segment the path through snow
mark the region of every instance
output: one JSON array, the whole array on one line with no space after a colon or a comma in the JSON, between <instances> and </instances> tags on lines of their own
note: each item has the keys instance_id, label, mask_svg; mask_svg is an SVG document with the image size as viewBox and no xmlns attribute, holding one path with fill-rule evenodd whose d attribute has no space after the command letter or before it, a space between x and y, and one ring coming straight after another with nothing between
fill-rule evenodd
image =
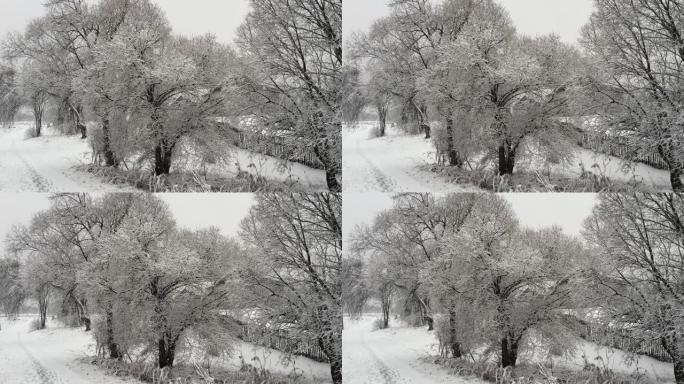
<instances>
[{"instance_id":1,"label":"path through snow","mask_svg":"<svg viewBox=\"0 0 684 384\"><path fill-rule=\"evenodd\" d=\"M429 384L485 384L483 381L451 375L442 367L422 362L421 358L438 353L434 334L423 328L404 328L400 327L373 331L372 326L376 317L366 316L358 320L344 319L343 344L343 375L345 384L410 384L414 383Z\"/></svg>"},{"instance_id":2,"label":"path through snow","mask_svg":"<svg viewBox=\"0 0 684 384\"><path fill-rule=\"evenodd\" d=\"M378 124L370 122L365 122L343 128L343 171L345 192L425 192L448 192L479 191L475 186L451 184L438 175L422 170L420 166L436 163L435 150L431 141L425 139L420 135L405 135L392 125L388 126L386 137L372 139L370 133ZM582 174L582 169L617 181L626 182L635 181L657 191L671 191L668 171L656 169L645 164L637 163L627 163L618 158L598 153L578 147L569 162L555 165L546 165L536 156L526 156L518 162L517 167L530 171L550 172L555 175L576 178Z\"/></svg>"},{"instance_id":3,"label":"path through snow","mask_svg":"<svg viewBox=\"0 0 684 384\"><path fill-rule=\"evenodd\" d=\"M63 136L49 129L44 129L44 136L39 138L25 139L25 133L32 125L25 123L17 123L15 127L11 128L0 127L0 191L7 192L75 192L79 191L102 192L112 192L125 190L122 187L106 183L95 176L75 169L77 165L85 164L90 161L91 151L86 140L82 140L76 136Z\"/></svg>"},{"instance_id":4,"label":"path through snow","mask_svg":"<svg viewBox=\"0 0 684 384\"><path fill-rule=\"evenodd\" d=\"M105 384L139 383L132 379L125 379L107 375L97 367L80 362L79 359L85 357L88 353L94 355L94 343L91 334L85 332L81 329L61 328L54 326L49 326L46 330L29 332L29 324L33 317L23 317L15 321L9 321L4 317L0 319L2 327L0 331L0 382L7 384L88 384L94 383Z\"/></svg>"},{"instance_id":5,"label":"path through snow","mask_svg":"<svg viewBox=\"0 0 684 384\"><path fill-rule=\"evenodd\" d=\"M431 142L418 135L405 135L392 126L388 126L386 137L370 139L370 133L373 128L373 123L361 123L356 126L344 126L343 131L343 187L345 192L453 192L476 191L474 186L452 184L440 179L438 175L421 170L420 166L435 162L435 151Z\"/></svg>"},{"instance_id":6,"label":"path through snow","mask_svg":"<svg viewBox=\"0 0 684 384\"><path fill-rule=\"evenodd\" d=\"M423 362L422 357L438 355L437 344L434 333L422 328L405 327L397 322L391 321L389 329L373 331L373 323L380 315L365 316L358 320L344 319L343 344L343 373L345 384L407 384L411 383L432 384L485 384L477 378L465 378L449 374L443 367ZM555 366L562 366L579 371L583 369L585 361L627 375L639 371L654 383L665 384L674 384L673 365L645 356L635 356L622 351L579 340L576 350L568 356L552 358ZM548 363L547 359L524 352L520 356L520 361L527 364Z\"/></svg>"}]
</instances>

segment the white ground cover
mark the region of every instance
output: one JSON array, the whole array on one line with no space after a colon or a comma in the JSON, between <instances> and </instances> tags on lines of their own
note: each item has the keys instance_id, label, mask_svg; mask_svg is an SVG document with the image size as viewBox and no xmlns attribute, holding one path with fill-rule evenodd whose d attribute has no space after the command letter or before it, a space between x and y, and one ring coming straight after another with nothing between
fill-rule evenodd
<instances>
[{"instance_id":1,"label":"white ground cover","mask_svg":"<svg viewBox=\"0 0 684 384\"><path fill-rule=\"evenodd\" d=\"M441 192L457 192L478 190L473 186L451 184L440 176L423 170L421 166L436 163L436 154L432 141L420 135L406 135L390 124L388 128L386 137L374 138L370 133L378 127L377 122L363 122L356 125L344 126L343 131L343 171L345 192L418 192L422 191ZM604 176L612 180L626 182L635 181L656 191L671 191L669 172L639 163L626 162L618 158L598 153L578 147L570 161L561 164L549 165L536 156L528 156L520 158L515 168L523 168L527 171L538 171L555 175L576 178L581 175L583 169L599 176Z\"/></svg>"},{"instance_id":2,"label":"white ground cover","mask_svg":"<svg viewBox=\"0 0 684 384\"><path fill-rule=\"evenodd\" d=\"M0 127L0 192L77 192L81 191L98 192L110 192L131 191L133 187L109 184L96 176L77 169L79 165L92 163L92 151L87 140L81 140L79 135L64 136L52 129L44 127L42 136L38 138L26 138L26 132L33 127L33 123L19 122L12 128ZM230 159L224 164L209 167L208 171L226 177L234 177L241 171L311 191L327 190L324 171L311 168L298 163L287 162L268 156L253 153L239 148L227 147ZM190 167L189 163L173 167L172 172L178 168Z\"/></svg>"},{"instance_id":3,"label":"white ground cover","mask_svg":"<svg viewBox=\"0 0 684 384\"><path fill-rule=\"evenodd\" d=\"M460 377L451 375L442 367L423 362L424 357L439 355L438 343L433 332L428 332L427 327L417 328L406 327L397 321L391 321L389 330L373 330L373 323L380 315L374 315L355 320L345 317L345 329L343 335L343 364L345 384L402 384L406 383L437 384L480 384L485 383L477 379ZM615 372L631 374L637 371L658 383L674 383L673 366L669 363L661 362L646 356L634 356L622 351L601 346L580 340L574 355L554 359L554 364L568 367L580 371L584 366L584 356L591 363L601 367L607 367ZM545 361L522 353L519 358L521 362L540 363Z\"/></svg>"},{"instance_id":4,"label":"white ground cover","mask_svg":"<svg viewBox=\"0 0 684 384\"><path fill-rule=\"evenodd\" d=\"M137 380L109 376L97 367L80 361L83 357L95 355L95 343L90 333L85 333L83 329L61 328L57 323L49 322L47 330L29 332L29 322L36 317L22 317L15 321L9 321L4 317L0 317L0 327L0 381L4 384L90 384L94 383L103 384L138 383Z\"/></svg>"},{"instance_id":5,"label":"white ground cover","mask_svg":"<svg viewBox=\"0 0 684 384\"><path fill-rule=\"evenodd\" d=\"M239 341L234 347L231 357L216 359L213 363L229 370L238 371L242 365L242 361L258 368L263 368L271 372L287 375L293 373L299 376L305 377L313 383L320 384L327 384L332 382L329 364L317 362L308 358L300 356L287 356L283 353L279 351Z\"/></svg>"},{"instance_id":6,"label":"white ground cover","mask_svg":"<svg viewBox=\"0 0 684 384\"><path fill-rule=\"evenodd\" d=\"M343 344L343 375L345 384L410 384L414 383L427 384L484 384L481 380L459 377L449 374L447 370L439 366L423 362L422 358L439 354L437 343L432 332L427 332L426 328L412 328L400 327L397 322L391 322L389 329L373 331L372 326L376 316L365 316L358 320L344 319Z\"/></svg>"},{"instance_id":7,"label":"white ground cover","mask_svg":"<svg viewBox=\"0 0 684 384\"><path fill-rule=\"evenodd\" d=\"M370 133L378 125L375 123L360 123L354 126L344 126L343 131L343 192L453 192L476 191L475 187L467 185L459 185L448 183L435 174L419 169L422 165L435 163L436 155L431 140L426 139L421 135L405 135L389 124L385 137L377 138L372 138Z\"/></svg>"},{"instance_id":8,"label":"white ground cover","mask_svg":"<svg viewBox=\"0 0 684 384\"><path fill-rule=\"evenodd\" d=\"M47 329L40 331L29 331L29 324L36 316L23 316L12 322L5 317L0 317L0 384L89 384L96 383L101 384L140 383L135 379L110 376L97 366L84 363L82 358L96 355L95 342L91 333L86 332L81 328L65 328L55 321L48 321ZM272 372L287 374L294 372L309 379L314 383L326 384L331 382L329 364L320 363L304 357L298 356L288 358L281 352L243 342L238 341L229 357L218 358L211 362L213 367L219 366L232 370L240 369L242 360L256 367L264 368ZM178 360L188 359L187 353L178 355ZM193 362L183 360L178 362L188 363ZM195 363L202 364L199 358Z\"/></svg>"},{"instance_id":9,"label":"white ground cover","mask_svg":"<svg viewBox=\"0 0 684 384\"><path fill-rule=\"evenodd\" d=\"M81 191L98 192L111 192L122 191L126 188L109 184L86 172L76 170L77 166L91 162L91 151L87 140L81 140L79 136L63 136L50 129L44 128L43 137L27 139L26 132L34 125L27 123L18 123L12 128L0 127L0 192L77 192Z\"/></svg>"}]
</instances>

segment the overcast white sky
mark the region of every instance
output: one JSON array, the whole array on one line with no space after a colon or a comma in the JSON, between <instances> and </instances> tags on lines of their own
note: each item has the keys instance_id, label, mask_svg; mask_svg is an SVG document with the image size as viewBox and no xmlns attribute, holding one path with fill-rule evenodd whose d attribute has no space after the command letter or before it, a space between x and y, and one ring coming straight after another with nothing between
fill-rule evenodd
<instances>
[{"instance_id":1,"label":"overcast white sky","mask_svg":"<svg viewBox=\"0 0 684 384\"><path fill-rule=\"evenodd\" d=\"M526 35L532 36L555 33L561 36L565 42L573 43L577 41L582 26L587 23L594 8L594 0L496 0L508 10L519 32ZM343 0L344 37L349 38L352 33L359 30L364 31L368 30L374 20L388 14L387 0Z\"/></svg>"},{"instance_id":2,"label":"overcast white sky","mask_svg":"<svg viewBox=\"0 0 684 384\"><path fill-rule=\"evenodd\" d=\"M164 9L175 33L191 36L204 34L208 32L215 34L220 42L231 43L235 35L235 31L241 24L249 10L249 0L151 0ZM8 32L23 31L29 21L43 14L43 0L0 0L0 37L4 37Z\"/></svg>"},{"instance_id":3,"label":"overcast white sky","mask_svg":"<svg viewBox=\"0 0 684 384\"><path fill-rule=\"evenodd\" d=\"M167 202L179 226L190 229L199 229L214 226L220 228L223 234L233 236L237 234L241 222L247 215L250 209L255 202L253 194L162 194L156 195ZM34 214L49 207L48 194L28 193L0 193L0 255L4 253L5 239L13 225L29 223Z\"/></svg>"},{"instance_id":4,"label":"overcast white sky","mask_svg":"<svg viewBox=\"0 0 684 384\"><path fill-rule=\"evenodd\" d=\"M567 234L579 236L585 219L590 216L593 208L597 202L597 196L593 194L563 194L557 193L541 194L529 193L527 194L502 194L504 198L510 202L520 221L523 226L535 229L545 228L555 225L560 226ZM345 240L349 240L347 236L358 224L370 224L377 214L392 207L392 195L379 193L344 193L343 207Z\"/></svg>"}]
</instances>

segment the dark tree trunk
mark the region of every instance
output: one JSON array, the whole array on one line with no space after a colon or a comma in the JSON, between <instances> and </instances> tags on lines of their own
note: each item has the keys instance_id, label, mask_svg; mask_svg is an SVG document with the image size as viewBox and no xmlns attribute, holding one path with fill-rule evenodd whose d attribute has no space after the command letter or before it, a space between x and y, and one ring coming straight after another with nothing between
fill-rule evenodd
<instances>
[{"instance_id":1,"label":"dark tree trunk","mask_svg":"<svg viewBox=\"0 0 684 384\"><path fill-rule=\"evenodd\" d=\"M158 360L159 368L173 367L175 356L176 343L179 337L168 338L165 336L158 339Z\"/></svg>"},{"instance_id":2,"label":"dark tree trunk","mask_svg":"<svg viewBox=\"0 0 684 384\"><path fill-rule=\"evenodd\" d=\"M504 337L501 341L501 366L505 368L506 367L515 367L517 361L518 349L518 342L509 337Z\"/></svg>"},{"instance_id":3,"label":"dark tree trunk","mask_svg":"<svg viewBox=\"0 0 684 384\"><path fill-rule=\"evenodd\" d=\"M680 359L674 361L674 372L675 380L677 384L684 384L684 358L680 358Z\"/></svg>"},{"instance_id":4,"label":"dark tree trunk","mask_svg":"<svg viewBox=\"0 0 684 384\"><path fill-rule=\"evenodd\" d=\"M684 358L679 351L679 338L676 336L677 332L670 332L667 336L661 337L660 342L671 358L673 362L673 365L675 380L677 384L684 384ZM674 327L670 330L674 331Z\"/></svg>"},{"instance_id":5,"label":"dark tree trunk","mask_svg":"<svg viewBox=\"0 0 684 384\"><path fill-rule=\"evenodd\" d=\"M327 358L330 364L330 370L332 379L334 384L342 384L342 364L341 349L334 346L336 342L341 345L341 340L336 341L331 339L331 337L325 337L327 338L318 338L318 342L319 346L323 351ZM336 336L331 336L334 337L338 337L341 339L341 335Z\"/></svg>"},{"instance_id":6,"label":"dark tree trunk","mask_svg":"<svg viewBox=\"0 0 684 384\"><path fill-rule=\"evenodd\" d=\"M383 329L384 329L388 328L389 324L390 309L391 305L391 300L389 296L390 295L383 295L382 302L382 315Z\"/></svg>"},{"instance_id":7,"label":"dark tree trunk","mask_svg":"<svg viewBox=\"0 0 684 384\"><path fill-rule=\"evenodd\" d=\"M425 139L430 139L431 137L431 128L428 124L422 123L420 125L420 129L425 135Z\"/></svg>"},{"instance_id":8,"label":"dark tree trunk","mask_svg":"<svg viewBox=\"0 0 684 384\"><path fill-rule=\"evenodd\" d=\"M340 359L339 361L335 361L331 362L331 375L334 384L342 384L342 362Z\"/></svg>"},{"instance_id":9,"label":"dark tree trunk","mask_svg":"<svg viewBox=\"0 0 684 384\"><path fill-rule=\"evenodd\" d=\"M684 175L684 171L682 169L676 168L670 170L670 177L671 185L673 189L674 192L684 192L684 184L682 181L682 176Z\"/></svg>"},{"instance_id":10,"label":"dark tree trunk","mask_svg":"<svg viewBox=\"0 0 684 384\"><path fill-rule=\"evenodd\" d=\"M85 327L85 332L87 332L91 331L91 321L89 317L85 317L85 316L81 318L81 319Z\"/></svg>"},{"instance_id":11,"label":"dark tree trunk","mask_svg":"<svg viewBox=\"0 0 684 384\"><path fill-rule=\"evenodd\" d=\"M498 151L499 167L499 174L503 176L504 175L513 175L515 165L516 149L512 147L509 143L505 143L500 146Z\"/></svg>"},{"instance_id":12,"label":"dark tree trunk","mask_svg":"<svg viewBox=\"0 0 684 384\"><path fill-rule=\"evenodd\" d=\"M108 309L106 315L106 345L111 359L121 359L122 357L119 347L114 338L113 319L113 314L111 309Z\"/></svg>"},{"instance_id":13,"label":"dark tree trunk","mask_svg":"<svg viewBox=\"0 0 684 384\"><path fill-rule=\"evenodd\" d=\"M46 324L48 301L49 294L47 288L41 288L39 292L38 298L39 310L39 329L45 329Z\"/></svg>"},{"instance_id":14,"label":"dark tree trunk","mask_svg":"<svg viewBox=\"0 0 684 384\"><path fill-rule=\"evenodd\" d=\"M42 124L42 112L34 112L35 114L34 118L35 126L35 134L36 138L41 136Z\"/></svg>"},{"instance_id":15,"label":"dark tree trunk","mask_svg":"<svg viewBox=\"0 0 684 384\"><path fill-rule=\"evenodd\" d=\"M76 127L77 131L81 133L81 138L86 140L87 136L87 128L85 124L83 123L81 118L82 114L82 107L78 107L74 109L73 110L73 114L76 125Z\"/></svg>"},{"instance_id":16,"label":"dark tree trunk","mask_svg":"<svg viewBox=\"0 0 684 384\"><path fill-rule=\"evenodd\" d=\"M85 125L80 122L77 122L77 129L81 134L81 139L86 139L87 137L87 129Z\"/></svg>"},{"instance_id":17,"label":"dark tree trunk","mask_svg":"<svg viewBox=\"0 0 684 384\"><path fill-rule=\"evenodd\" d=\"M428 326L428 331L433 331L434 329L434 321L432 317L426 315L425 318L425 320Z\"/></svg>"},{"instance_id":18,"label":"dark tree trunk","mask_svg":"<svg viewBox=\"0 0 684 384\"><path fill-rule=\"evenodd\" d=\"M172 161L173 152L175 144L169 144L166 140L162 140L155 148L155 175L159 176L162 175L168 175L170 172Z\"/></svg>"},{"instance_id":19,"label":"dark tree trunk","mask_svg":"<svg viewBox=\"0 0 684 384\"><path fill-rule=\"evenodd\" d=\"M671 150L662 145L658 145L658 152L663 160L665 161L668 166L670 170L670 181L674 192L684 192L684 184L682 181L682 176L684 176L684 169L682 169L682 164L671 156Z\"/></svg>"},{"instance_id":20,"label":"dark tree trunk","mask_svg":"<svg viewBox=\"0 0 684 384\"><path fill-rule=\"evenodd\" d=\"M329 145L327 142L323 142L313 147L314 153L324 167L326 174L326 183L329 191L333 193L338 193L342 191L341 186L337 179L337 175L339 172L339 167L337 159L331 159L329 152ZM341 124L338 124L338 128L341 129Z\"/></svg>"},{"instance_id":21,"label":"dark tree trunk","mask_svg":"<svg viewBox=\"0 0 684 384\"><path fill-rule=\"evenodd\" d=\"M386 134L386 129L387 109L383 106L379 106L377 107L379 122L380 129L379 132L379 137L384 137Z\"/></svg>"},{"instance_id":22,"label":"dark tree trunk","mask_svg":"<svg viewBox=\"0 0 684 384\"><path fill-rule=\"evenodd\" d=\"M85 331L87 332L91 330L91 319L87 316L86 312L87 312L85 304L77 298L73 297L75 307L80 323L78 324L85 326Z\"/></svg>"},{"instance_id":23,"label":"dark tree trunk","mask_svg":"<svg viewBox=\"0 0 684 384\"><path fill-rule=\"evenodd\" d=\"M454 358L458 358L462 357L461 345L458 338L457 331L457 314L455 308L451 308L449 311L449 347Z\"/></svg>"},{"instance_id":24,"label":"dark tree trunk","mask_svg":"<svg viewBox=\"0 0 684 384\"><path fill-rule=\"evenodd\" d=\"M337 179L337 171L334 169L326 168L326 180L327 186L330 192L332 192L336 193L341 192L341 186Z\"/></svg>"},{"instance_id":25,"label":"dark tree trunk","mask_svg":"<svg viewBox=\"0 0 684 384\"><path fill-rule=\"evenodd\" d=\"M118 161L112 149L111 144L111 136L110 132L109 119L105 118L102 121L103 153L105 158L105 162L106 166L113 167L118 166Z\"/></svg>"},{"instance_id":26,"label":"dark tree trunk","mask_svg":"<svg viewBox=\"0 0 684 384\"><path fill-rule=\"evenodd\" d=\"M455 147L454 136L454 122L453 118L450 114L446 120L446 127L447 153L449 160L450 166L461 167L463 163Z\"/></svg>"}]
</instances>

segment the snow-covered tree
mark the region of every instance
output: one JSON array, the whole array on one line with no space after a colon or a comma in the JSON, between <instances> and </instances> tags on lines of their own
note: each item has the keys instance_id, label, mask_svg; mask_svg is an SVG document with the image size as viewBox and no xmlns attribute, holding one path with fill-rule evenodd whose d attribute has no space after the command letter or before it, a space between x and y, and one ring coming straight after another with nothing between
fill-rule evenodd
<instances>
[{"instance_id":1,"label":"snow-covered tree","mask_svg":"<svg viewBox=\"0 0 684 384\"><path fill-rule=\"evenodd\" d=\"M35 126L32 134L36 137L41 136L42 122L47 106L49 95L49 90L45 81L45 68L36 62L30 61L26 61L22 68L19 81L22 95L26 102L30 106L33 113Z\"/></svg>"},{"instance_id":2,"label":"snow-covered tree","mask_svg":"<svg viewBox=\"0 0 684 384\"><path fill-rule=\"evenodd\" d=\"M684 243L684 200L681 195L673 194L607 194L600 197L600 202L585 225L585 236L597 257L587 268L589 285L586 291L587 297L600 306L605 320L617 328L630 328L634 336L662 343L674 364L674 375L677 383L684 383L684 335L682 326L684 317L684 292L682 282Z\"/></svg>"},{"instance_id":3,"label":"snow-covered tree","mask_svg":"<svg viewBox=\"0 0 684 384\"><path fill-rule=\"evenodd\" d=\"M0 64L0 124L5 125L9 125L13 123L14 119L22 104L22 100L20 94L20 90L18 86L18 75L16 70L10 66Z\"/></svg>"},{"instance_id":4,"label":"snow-covered tree","mask_svg":"<svg viewBox=\"0 0 684 384\"><path fill-rule=\"evenodd\" d=\"M684 38L682 34L682 23L684 19L684 5L675 0L638 0L632 1L596 0L596 9L588 25L584 29L582 42L588 53L593 66L588 75L589 100L593 101L587 109L600 116L605 132L614 137L626 138L635 156L658 153L669 167L672 187L677 191L684 190L682 178L684 171L684 139L682 125L682 75L684 67Z\"/></svg>"},{"instance_id":5,"label":"snow-covered tree","mask_svg":"<svg viewBox=\"0 0 684 384\"><path fill-rule=\"evenodd\" d=\"M217 127L210 118L223 115L224 104L232 54L230 49L217 42L213 36L206 36L189 39L172 36L168 23L159 7L149 2L143 2L137 7L131 8L126 19L112 40L99 45L95 50L93 63L80 79L86 95L93 95L93 109L101 116L103 133L110 131L111 118L117 113L141 126L138 132L115 132L126 147L127 137L135 134L138 147L153 164L156 176L170 173L174 157L183 139L190 138L202 139L203 133ZM104 134L105 141L111 135Z\"/></svg>"},{"instance_id":6,"label":"snow-covered tree","mask_svg":"<svg viewBox=\"0 0 684 384\"><path fill-rule=\"evenodd\" d=\"M237 45L240 51L243 65L240 97L246 111L251 114L274 135L284 136L295 150L294 155L313 152L325 168L328 188L337 193L341 188L338 178L341 172L341 96L343 55L342 50L342 0L293 0L286 2L275 0L251 0L251 11L238 31Z\"/></svg>"},{"instance_id":7,"label":"snow-covered tree","mask_svg":"<svg viewBox=\"0 0 684 384\"><path fill-rule=\"evenodd\" d=\"M391 10L390 15L375 22L368 33L354 36L350 48L351 58L367 60L367 68L381 68L387 75L386 79L393 81L393 84L385 84L385 89L390 89L402 107L402 121L407 124L417 124L419 129L425 132L428 139L431 135L427 106L417 96L418 92L416 80L419 72L430 67L434 62L433 50L438 43L440 25L436 18L435 6L429 0L395 0L389 3Z\"/></svg>"},{"instance_id":8,"label":"snow-covered tree","mask_svg":"<svg viewBox=\"0 0 684 384\"><path fill-rule=\"evenodd\" d=\"M421 324L427 323L431 331L433 323L433 310L430 303L428 286L422 278L421 273L429 262L439 255L439 243L447 235L458 232L471 211L476 199L476 195L467 194L459 195L450 195L439 199L429 194L407 194L396 196L394 208L378 215L370 228L361 227L356 232L351 245L352 252L369 259L380 259L376 263L382 265L382 280L391 281L402 297L405 315L417 316L417 322ZM370 275L369 279L374 279L376 275Z\"/></svg>"},{"instance_id":9,"label":"snow-covered tree","mask_svg":"<svg viewBox=\"0 0 684 384\"><path fill-rule=\"evenodd\" d=\"M0 307L6 315L10 316L17 315L29 294L26 290L26 287L22 280L21 273L21 265L18 259L14 258L2 258L0 261Z\"/></svg>"},{"instance_id":10,"label":"snow-covered tree","mask_svg":"<svg viewBox=\"0 0 684 384\"><path fill-rule=\"evenodd\" d=\"M341 108L342 121L348 123L352 123L358 120L366 105L366 99L360 80L361 72L358 66L346 64L343 68L343 80L340 92L342 97Z\"/></svg>"},{"instance_id":11,"label":"snow-covered tree","mask_svg":"<svg viewBox=\"0 0 684 384\"><path fill-rule=\"evenodd\" d=\"M182 338L188 330L219 319L221 309L236 288L230 284L231 264L238 246L215 230L188 232L178 230L166 204L155 196L139 195L133 198L128 213L123 219L117 231L103 236L98 242L97 248L100 256L97 263L92 264L87 275L93 286L99 286L98 293L117 312L110 314L114 323L114 341L125 351L142 343L156 352L159 368L172 367Z\"/></svg>"},{"instance_id":12,"label":"snow-covered tree","mask_svg":"<svg viewBox=\"0 0 684 384\"><path fill-rule=\"evenodd\" d=\"M311 337L318 342L330 362L332 379L335 384L342 383L342 228L342 197L335 194L257 194L257 203L243 223L241 237L249 247L250 257L240 273L249 293L253 296L259 319L266 329L276 330L283 327L289 330L293 337Z\"/></svg>"}]
</instances>

